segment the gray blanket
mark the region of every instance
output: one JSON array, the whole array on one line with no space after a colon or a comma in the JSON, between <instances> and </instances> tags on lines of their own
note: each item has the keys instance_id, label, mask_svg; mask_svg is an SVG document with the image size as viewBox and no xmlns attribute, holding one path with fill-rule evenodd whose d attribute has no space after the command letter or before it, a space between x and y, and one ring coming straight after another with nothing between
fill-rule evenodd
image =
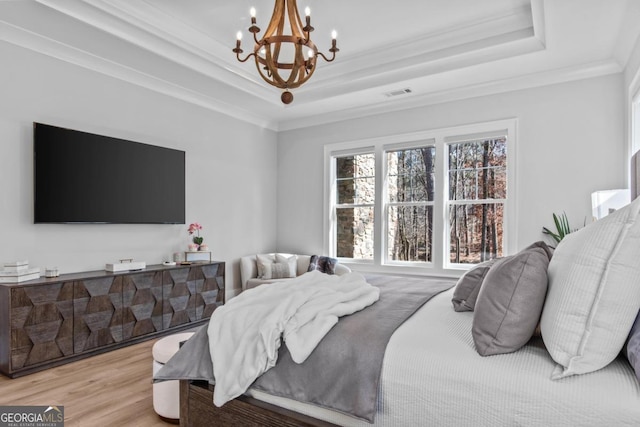
<instances>
[{"instance_id":1,"label":"gray blanket","mask_svg":"<svg viewBox=\"0 0 640 427\"><path fill-rule=\"evenodd\" d=\"M377 408L380 376L386 346L393 332L418 309L433 296L452 287L455 281L423 278L411 278L395 276L370 275L365 277L369 283L380 288L380 300L363 310L341 319L324 338L305 362L299 365L293 362L285 345L280 348L277 365L257 379L252 387L271 394L288 398L341 412L370 422L374 421ZM208 345L207 327L202 327L156 375L153 380L189 379L194 380L204 380L214 383L213 371Z\"/></svg>"},{"instance_id":2,"label":"gray blanket","mask_svg":"<svg viewBox=\"0 0 640 427\"><path fill-rule=\"evenodd\" d=\"M392 334L401 324L434 295L451 287L453 282L426 279L391 276L366 276L367 282L380 288L380 298L378 302L363 310L341 319L325 337L303 364L293 363L285 345L280 348L277 365L257 379L252 387L276 396L281 396L327 408L373 422L377 408L379 384L385 349Z\"/></svg>"}]
</instances>

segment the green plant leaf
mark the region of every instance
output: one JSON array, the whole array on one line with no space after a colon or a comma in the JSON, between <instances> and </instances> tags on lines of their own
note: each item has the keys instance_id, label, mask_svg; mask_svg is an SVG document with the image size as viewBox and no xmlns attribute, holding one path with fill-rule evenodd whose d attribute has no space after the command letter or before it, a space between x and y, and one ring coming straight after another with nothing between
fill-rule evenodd
<instances>
[{"instance_id":1,"label":"green plant leaf","mask_svg":"<svg viewBox=\"0 0 640 427\"><path fill-rule=\"evenodd\" d=\"M551 230L543 226L543 233L551 236L558 244L565 237L572 232L578 230L571 228L566 212L564 212L560 215L556 215L554 212L552 215L555 227L556 227L556 232L551 231Z\"/></svg>"},{"instance_id":2,"label":"green plant leaf","mask_svg":"<svg viewBox=\"0 0 640 427\"><path fill-rule=\"evenodd\" d=\"M562 238L557 234L552 232L552 231L545 227L543 227L543 233L549 235L558 243L560 242Z\"/></svg>"}]
</instances>

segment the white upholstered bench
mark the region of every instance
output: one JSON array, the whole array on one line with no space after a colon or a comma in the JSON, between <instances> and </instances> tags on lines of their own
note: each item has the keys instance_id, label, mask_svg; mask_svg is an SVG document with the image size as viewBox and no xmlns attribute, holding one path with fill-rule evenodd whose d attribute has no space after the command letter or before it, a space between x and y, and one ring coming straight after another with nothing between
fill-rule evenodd
<instances>
[{"instance_id":1,"label":"white upholstered bench","mask_svg":"<svg viewBox=\"0 0 640 427\"><path fill-rule=\"evenodd\" d=\"M299 276L307 272L310 263L311 255L298 255L286 253L264 253L266 254L250 255L241 257L240 262L240 273L242 289L243 291L263 284L267 284L285 280L281 278L277 279L268 279L259 276L257 257L272 257L275 263L276 254L286 258L296 257L295 276ZM338 262L335 266L335 275L341 275L351 272L350 268Z\"/></svg>"},{"instance_id":2,"label":"white upholstered bench","mask_svg":"<svg viewBox=\"0 0 640 427\"><path fill-rule=\"evenodd\" d=\"M180 410L179 381L164 381L153 384L153 404L154 410L159 416L168 421L180 419ZM189 339L193 334L193 332L185 332L172 335L160 339L152 346L153 364L153 374L154 376L162 367L179 349L181 343Z\"/></svg>"}]
</instances>

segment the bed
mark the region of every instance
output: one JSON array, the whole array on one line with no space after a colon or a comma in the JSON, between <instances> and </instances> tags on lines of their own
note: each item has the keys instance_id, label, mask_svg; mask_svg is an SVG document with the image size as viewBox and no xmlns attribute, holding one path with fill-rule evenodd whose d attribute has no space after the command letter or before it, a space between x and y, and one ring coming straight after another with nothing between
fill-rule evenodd
<instances>
[{"instance_id":1,"label":"bed","mask_svg":"<svg viewBox=\"0 0 640 427\"><path fill-rule=\"evenodd\" d=\"M636 426L640 424L640 388L628 361L622 356L603 369L591 374L569 378L560 382L549 380L555 365L539 338L535 338L520 351L500 356L480 357L475 350L471 332L472 312L456 313L451 309L452 289L433 298L397 330L389 343L385 356L379 398L379 411L373 426L448 425L454 426L475 425L548 425L585 426L619 425ZM317 420L345 426L368 426L372 424L312 406L250 390L244 398L233 405L217 408L212 403L212 395L207 384L182 382L181 425L211 425L211 420L229 420L230 425L250 425L243 416L253 412L252 405L262 411L252 413L257 425L286 425L283 420L295 413L311 417L315 420L293 418L292 425L320 425ZM292 413L274 412L282 407ZM267 403L275 406L266 408L260 403Z\"/></svg>"},{"instance_id":2,"label":"bed","mask_svg":"<svg viewBox=\"0 0 640 427\"><path fill-rule=\"evenodd\" d=\"M635 356L628 352L629 343L639 340L640 326L636 316L640 307L640 223L640 198L632 204L565 240L556 250L548 264L541 264L546 274L541 298L530 293L530 284L509 290L512 299L523 298L520 307L508 306L501 326L513 320L516 328L525 323L520 312L510 320L512 314L540 303L535 324L539 318L543 336L530 337L519 349L487 356L479 355L478 319L490 292L487 282L498 283L497 272L518 257L490 266L481 281L474 311L453 311L452 302L460 284L436 294L395 330L386 347L381 371L373 423L315 405L272 395L251 387L243 395L218 408L212 404L214 386L205 382L181 380L181 425L254 425L258 426L279 425L403 426L418 425L459 426L469 425L546 426L640 426L640 390ZM539 246L531 245L527 250L542 254ZM366 280L382 280L378 275ZM510 285L501 283L501 291ZM524 288L524 295L516 296Z\"/></svg>"}]
</instances>

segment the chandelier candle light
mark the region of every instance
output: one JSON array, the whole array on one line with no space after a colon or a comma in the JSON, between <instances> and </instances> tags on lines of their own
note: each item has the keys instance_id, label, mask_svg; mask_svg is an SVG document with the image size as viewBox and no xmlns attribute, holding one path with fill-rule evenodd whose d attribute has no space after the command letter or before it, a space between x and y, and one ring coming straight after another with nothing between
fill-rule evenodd
<instances>
[{"instance_id":1,"label":"chandelier candle light","mask_svg":"<svg viewBox=\"0 0 640 427\"><path fill-rule=\"evenodd\" d=\"M293 100L293 96L289 90L299 87L307 81L314 73L318 56L331 63L339 50L336 46L337 31L332 31L332 44L329 51L332 55L330 59L318 50L317 46L310 40L310 34L314 29L311 25L310 10L308 6L305 10L306 19L304 27L297 8L296 0L275 0L274 11L267 29L260 40L257 35L261 30L256 24L256 8L250 8L251 24L248 30L253 36L255 44L253 51L243 59L239 55L243 53L241 46L242 32L238 32L236 46L233 50L240 62L245 62L253 56L260 75L267 83L284 90L281 99L284 104L290 104ZM285 26L288 22L290 33L285 35Z\"/></svg>"}]
</instances>

